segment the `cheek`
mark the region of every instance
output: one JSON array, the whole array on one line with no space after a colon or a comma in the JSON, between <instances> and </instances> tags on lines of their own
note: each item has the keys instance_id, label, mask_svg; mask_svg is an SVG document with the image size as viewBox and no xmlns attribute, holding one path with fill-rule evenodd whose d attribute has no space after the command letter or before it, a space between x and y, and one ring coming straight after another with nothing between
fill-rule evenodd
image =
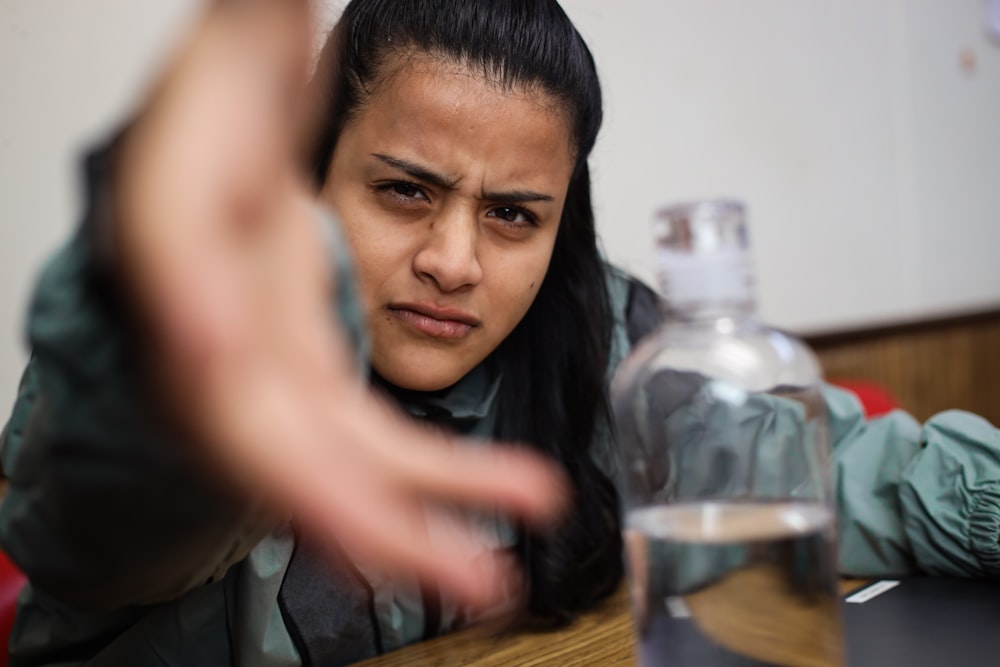
<instances>
[{"instance_id":1,"label":"cheek","mask_svg":"<svg viewBox=\"0 0 1000 667\"><path fill-rule=\"evenodd\" d=\"M544 248L519 261L512 262L498 271L504 295L503 299L507 305L514 321L508 324L512 328L521 319L530 307L537 295L546 275L551 255L551 248Z\"/></svg>"},{"instance_id":2,"label":"cheek","mask_svg":"<svg viewBox=\"0 0 1000 667\"><path fill-rule=\"evenodd\" d=\"M405 239L381 217L378 210L368 205L355 192L341 191L333 204L338 214L343 232L351 250L357 280L363 292L368 292L383 282L394 267L401 265L401 255L405 254Z\"/></svg>"}]
</instances>

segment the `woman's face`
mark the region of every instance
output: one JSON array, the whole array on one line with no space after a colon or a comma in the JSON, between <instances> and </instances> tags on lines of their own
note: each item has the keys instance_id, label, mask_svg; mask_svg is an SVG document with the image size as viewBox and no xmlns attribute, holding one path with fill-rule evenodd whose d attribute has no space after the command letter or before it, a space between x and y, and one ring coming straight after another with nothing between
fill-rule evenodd
<instances>
[{"instance_id":1,"label":"woman's face","mask_svg":"<svg viewBox=\"0 0 1000 667\"><path fill-rule=\"evenodd\" d=\"M372 347L372 368L385 379L402 388L429 391L451 386L487 357L521 320L537 294L549 264L574 163L569 124L555 101L542 92L504 91L464 67L438 59L416 57L384 79L360 113L347 123L337 143L323 196L339 214L353 248Z\"/></svg>"}]
</instances>

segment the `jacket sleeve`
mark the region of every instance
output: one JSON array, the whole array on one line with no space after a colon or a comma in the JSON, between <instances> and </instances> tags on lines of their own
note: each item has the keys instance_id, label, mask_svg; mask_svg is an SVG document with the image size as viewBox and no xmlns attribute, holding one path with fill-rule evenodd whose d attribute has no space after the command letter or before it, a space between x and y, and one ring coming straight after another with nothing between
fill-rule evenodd
<instances>
[{"instance_id":1,"label":"jacket sleeve","mask_svg":"<svg viewBox=\"0 0 1000 667\"><path fill-rule=\"evenodd\" d=\"M901 410L866 422L859 402L848 393L828 386L825 391L831 422L837 500L840 514L840 566L843 573L858 576L896 576L919 572L955 576L1000 576L1000 431L984 420L967 412L951 411L937 415L922 425Z\"/></svg>"},{"instance_id":2,"label":"jacket sleeve","mask_svg":"<svg viewBox=\"0 0 1000 667\"><path fill-rule=\"evenodd\" d=\"M255 544L270 527L252 501L224 490L190 444L159 413L152 389L144 380L140 336L120 301L119 288L99 256L97 227L105 216L102 196L109 186L109 155L107 150L93 154L87 162L88 208L83 224L70 242L45 265L30 304L28 334L32 353L9 421L0 438L0 455L10 488L0 508L0 546L29 577L32 586L60 599L89 608L111 609L172 599L200 585L217 580Z\"/></svg>"},{"instance_id":3,"label":"jacket sleeve","mask_svg":"<svg viewBox=\"0 0 1000 667\"><path fill-rule=\"evenodd\" d=\"M896 576L920 572L954 576L1000 576L1000 430L971 413L952 411L938 415L922 425L906 413L898 410L875 420L866 420L861 406L853 394L827 385L822 389L830 418L835 493L839 517L839 567L843 574L857 576ZM617 319L612 372L636 342L659 324L663 316L654 292L623 272L609 266L609 285ZM615 455L605 452L603 467L618 474Z\"/></svg>"}]
</instances>

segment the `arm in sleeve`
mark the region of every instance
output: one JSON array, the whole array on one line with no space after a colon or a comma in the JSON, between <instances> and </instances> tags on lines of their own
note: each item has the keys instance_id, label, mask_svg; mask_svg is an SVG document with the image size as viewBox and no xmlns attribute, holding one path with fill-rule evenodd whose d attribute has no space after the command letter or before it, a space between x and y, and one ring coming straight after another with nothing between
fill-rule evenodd
<instances>
[{"instance_id":1,"label":"arm in sleeve","mask_svg":"<svg viewBox=\"0 0 1000 667\"><path fill-rule=\"evenodd\" d=\"M917 572L955 576L997 576L1000 571L1000 431L976 415L955 411L939 414L922 426L901 410L867 422L856 399L846 392L828 387L824 390L830 416L834 458L835 486L840 518L840 568L844 574L863 576L905 575Z\"/></svg>"},{"instance_id":2,"label":"arm in sleeve","mask_svg":"<svg viewBox=\"0 0 1000 667\"><path fill-rule=\"evenodd\" d=\"M936 416L924 426L921 452L905 472L900 493L904 526L921 569L930 573L966 576L1000 576L1000 431L980 417L962 411L949 411Z\"/></svg>"},{"instance_id":3,"label":"arm in sleeve","mask_svg":"<svg viewBox=\"0 0 1000 667\"><path fill-rule=\"evenodd\" d=\"M0 545L30 579L32 586L63 600L90 608L108 609L167 600L220 577L251 548L270 527L250 501L225 490L189 444L159 415L153 389L144 379L138 329L130 320L110 271L98 259L96 226L103 223L101 195L109 186L109 151L95 153L87 162L89 206L84 222L70 243L47 262L30 305L28 333L32 354L9 422L0 441L0 455L11 486L0 508Z\"/></svg>"},{"instance_id":4,"label":"arm in sleeve","mask_svg":"<svg viewBox=\"0 0 1000 667\"><path fill-rule=\"evenodd\" d=\"M840 569L845 574L860 576L889 576L923 572L956 576L1000 576L1000 431L978 416L957 411L939 414L923 425L901 410L868 422L857 399L850 393L828 386L823 388L831 425L835 493L839 514ZM611 267L609 285L617 318L612 371L635 343L662 320L657 297L650 289ZM615 468L602 458L605 469Z\"/></svg>"}]
</instances>

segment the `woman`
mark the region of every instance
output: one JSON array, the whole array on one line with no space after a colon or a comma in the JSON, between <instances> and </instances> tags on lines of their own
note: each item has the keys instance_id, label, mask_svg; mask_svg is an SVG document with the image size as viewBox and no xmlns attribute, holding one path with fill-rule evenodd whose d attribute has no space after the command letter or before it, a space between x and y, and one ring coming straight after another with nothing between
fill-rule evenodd
<instances>
[{"instance_id":1,"label":"woman","mask_svg":"<svg viewBox=\"0 0 1000 667\"><path fill-rule=\"evenodd\" d=\"M314 163L322 197L338 211L355 257L375 380L414 412L433 414L454 393L479 403L496 392L483 434L532 444L559 461L571 480L570 514L548 538L528 535L518 541L532 584L534 611L563 620L613 590L620 573L616 496L609 478L596 466L593 449L608 419L604 393L614 323L604 266L597 250L587 160L601 122L600 85L586 45L556 3L494 3L487 7L453 3L365 2L349 5L326 55L346 71L332 92L332 109ZM413 392L440 392L425 409ZM442 15L453 17L445 29Z\"/></svg>"},{"instance_id":2,"label":"woman","mask_svg":"<svg viewBox=\"0 0 1000 667\"><path fill-rule=\"evenodd\" d=\"M321 283L291 283L292 262L324 261L318 250L261 217L262 209L282 219L302 218L301 185L275 169L250 170L286 159L274 115L285 114L257 60L271 58L266 73L280 79L301 62L301 15L279 2L214 8L132 127L90 164L93 205L79 237L48 269L39 288L32 325L33 358L5 445L5 466L14 484L2 518L5 548L32 578L31 594L20 608L11 654L21 665L94 660L93 664L142 664L155 655L169 664L342 664L465 624L482 612L436 590L429 580L405 575L387 578L369 565L371 551L345 531L332 531L294 482L318 494L332 484L302 464L275 483L272 468L287 465L272 453L303 420L268 421L275 362L226 354L288 336L277 360L300 368L322 354L311 332L320 328ZM431 544L461 544L464 558L491 571L507 569L505 554L523 567L529 611L538 619L563 623L616 589L621 573L617 499L608 472L605 380L625 347L624 308L630 286L620 275L607 276L595 240L587 161L601 120L600 85L587 47L556 3L388 2L361 0L348 5L323 54L317 76L319 132L311 158L319 197L337 211L355 254L375 384L413 414L465 435L523 442L556 460L568 483L565 514L550 532L534 532L508 514L490 511L469 516L481 539L455 539L450 508L393 505L395 525L426 522ZM189 223L235 210L254 214L234 221L239 247L256 244L246 294L233 287L232 275L250 264ZM545 486L544 470L513 484L487 499L535 517L552 514L523 487ZM270 491L295 518L294 527L264 518L245 498L247 481ZM194 433L236 484L224 487L201 469L180 433ZM243 341L242 332L308 318L312 325ZM241 76L215 74L237 58L262 89L240 90ZM153 333L154 365L139 371L141 333ZM244 142L262 133L277 137L253 154ZM143 384L149 372L166 387L168 401ZM271 293L279 310L249 317ZM243 189L228 202L210 201L223 188ZM349 321L350 290L341 289L341 312ZM264 109L247 121L243 108ZM505 603L520 603L517 586ZM292 403L315 400L304 391ZM440 476L464 474L450 466Z\"/></svg>"},{"instance_id":3,"label":"woman","mask_svg":"<svg viewBox=\"0 0 1000 667\"><path fill-rule=\"evenodd\" d=\"M365 326L370 333L372 382L412 414L460 434L524 442L556 459L570 487L566 513L549 532L533 532L506 512L461 514L419 496L369 493L368 472L424 466L447 500L484 500L537 517L552 511L496 481L487 495L447 486L490 479L478 468L457 469L424 441L405 463L377 437L327 463L329 433L356 435L387 416L330 379L347 376L335 331L325 331L323 256L290 158L288 85L303 62L303 17L290 3L223 3L209 14L124 140L91 162L92 206L80 236L44 274L32 315L33 359L3 445L13 492L0 510L3 545L31 577L11 645L17 664L343 664L463 625L483 610L465 605L431 585L438 571L416 558L414 577L370 566L375 548L330 506L420 539L419 546L460 545L462 559L496 572L510 553L525 573L528 610L541 619L564 622L614 590L620 577L620 540L605 408L605 381L629 345L655 318L649 293L602 264L594 235L587 162L600 122L600 89L588 49L555 2L470 3L457 0L356 0L347 7L320 61L310 123L320 139L309 144L315 191L338 212L355 255ZM949 565L931 540L914 539L935 517L882 498L906 495L908 471L925 458L911 442L921 438L902 417L866 426L850 398L830 392L842 485L844 562L869 574ZM260 488L293 523L267 518L247 499ZM231 486L208 474L188 443L197 442L228 475ZM351 322L349 273L337 274L341 319ZM479 527L480 539L455 538L453 523L464 519ZM984 553L977 543L965 547L962 557ZM327 410L349 427L334 431ZM411 436L395 425L385 439ZM527 487L546 481L537 467ZM488 451L468 442L463 451Z\"/></svg>"}]
</instances>

